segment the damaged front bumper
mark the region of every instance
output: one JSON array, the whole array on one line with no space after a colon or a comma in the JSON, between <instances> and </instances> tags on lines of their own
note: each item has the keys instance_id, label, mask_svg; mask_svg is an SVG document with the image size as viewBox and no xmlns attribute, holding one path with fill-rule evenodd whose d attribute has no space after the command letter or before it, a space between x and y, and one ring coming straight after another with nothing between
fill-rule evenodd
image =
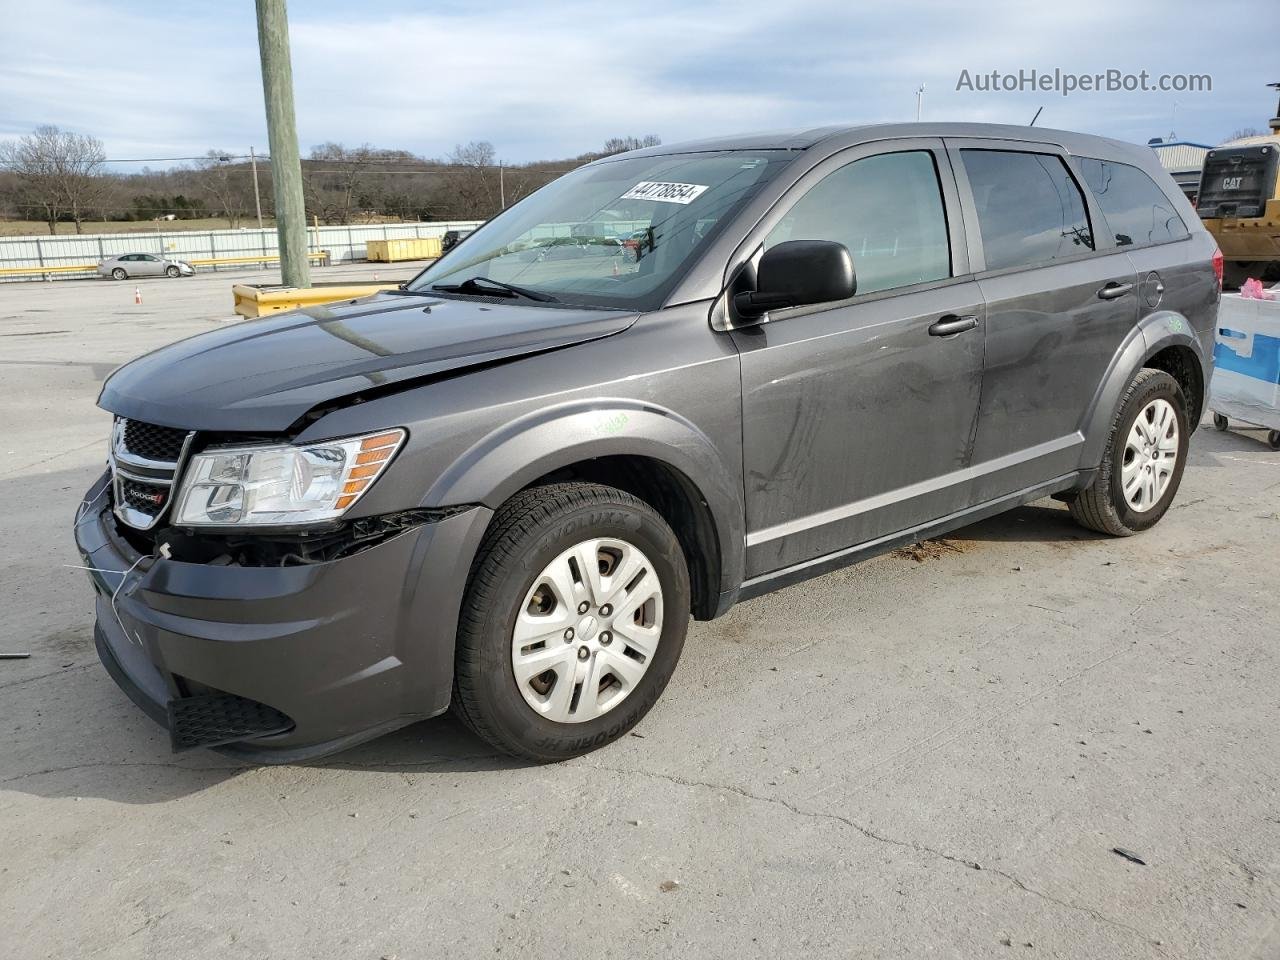
<instances>
[{"instance_id":1,"label":"damaged front bumper","mask_svg":"<svg viewBox=\"0 0 1280 960\"><path fill-rule=\"evenodd\" d=\"M450 702L457 617L471 558L491 514L481 506L412 527L342 559L282 566L194 563L143 554L121 535L109 506L108 474L90 489L75 528L76 541L97 593L96 645L107 671L147 714L169 728L175 750L204 744L255 762L288 763L332 753L409 723L444 712Z\"/></svg>"}]
</instances>

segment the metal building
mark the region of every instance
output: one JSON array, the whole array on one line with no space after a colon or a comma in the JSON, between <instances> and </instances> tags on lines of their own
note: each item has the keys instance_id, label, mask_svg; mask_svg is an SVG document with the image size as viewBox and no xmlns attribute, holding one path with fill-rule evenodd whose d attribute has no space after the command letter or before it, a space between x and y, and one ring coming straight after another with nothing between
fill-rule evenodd
<instances>
[{"instance_id":1,"label":"metal building","mask_svg":"<svg viewBox=\"0 0 1280 960\"><path fill-rule=\"evenodd\" d=\"M1155 152L1161 164L1171 175L1178 185L1194 204L1197 198L1202 168L1211 146L1184 141L1153 138L1147 142Z\"/></svg>"}]
</instances>

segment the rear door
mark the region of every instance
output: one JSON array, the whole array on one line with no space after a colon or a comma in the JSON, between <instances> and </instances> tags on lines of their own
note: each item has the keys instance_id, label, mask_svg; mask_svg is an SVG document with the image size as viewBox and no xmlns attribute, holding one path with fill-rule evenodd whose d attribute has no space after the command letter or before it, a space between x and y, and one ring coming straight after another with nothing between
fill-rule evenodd
<instances>
[{"instance_id":1,"label":"rear door","mask_svg":"<svg viewBox=\"0 0 1280 960\"><path fill-rule=\"evenodd\" d=\"M1080 467L1084 423L1105 374L1124 340L1133 334L1138 316L1137 276L1133 264L1103 228L1101 237L1095 227L1100 215L1069 165L1066 153L1054 145L984 140L947 140L955 167L977 281L986 301L986 355L979 420L973 455L973 501L980 502L1020 491L1071 473Z\"/></svg>"},{"instance_id":2,"label":"rear door","mask_svg":"<svg viewBox=\"0 0 1280 960\"><path fill-rule=\"evenodd\" d=\"M1167 181L1164 189L1138 167L1110 160L1078 157L1074 160L1119 248L1125 250L1136 269L1139 282L1139 319L1160 311L1170 311L1185 319L1201 337L1202 346L1208 356L1213 350L1212 332L1217 309L1218 290L1210 259L1213 247L1200 230L1195 239L1167 190L1177 188ZM1197 410L1202 398L1187 398Z\"/></svg>"}]
</instances>

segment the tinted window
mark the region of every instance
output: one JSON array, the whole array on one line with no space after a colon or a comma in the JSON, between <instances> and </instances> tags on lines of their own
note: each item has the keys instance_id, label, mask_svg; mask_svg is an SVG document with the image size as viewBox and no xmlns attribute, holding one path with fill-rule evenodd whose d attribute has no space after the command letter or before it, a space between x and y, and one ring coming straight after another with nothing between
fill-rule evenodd
<instances>
[{"instance_id":1,"label":"tinted window","mask_svg":"<svg viewBox=\"0 0 1280 960\"><path fill-rule=\"evenodd\" d=\"M1137 168L1124 164L1093 159L1079 159L1081 174L1097 201L1118 245L1145 245L1183 239L1189 236L1187 228L1167 197L1146 173Z\"/></svg>"},{"instance_id":2,"label":"tinted window","mask_svg":"<svg viewBox=\"0 0 1280 960\"><path fill-rule=\"evenodd\" d=\"M945 214L935 165L931 153L917 151L875 156L856 161L831 173L803 195L765 239L766 247L789 240L816 239L842 242L852 254L856 271L858 293L865 293L950 277L950 257Z\"/></svg>"},{"instance_id":3,"label":"tinted window","mask_svg":"<svg viewBox=\"0 0 1280 960\"><path fill-rule=\"evenodd\" d=\"M962 150L962 159L974 197L988 270L1049 262L1093 249L1094 245L1082 195L1061 159L1053 155L985 150Z\"/></svg>"}]
</instances>

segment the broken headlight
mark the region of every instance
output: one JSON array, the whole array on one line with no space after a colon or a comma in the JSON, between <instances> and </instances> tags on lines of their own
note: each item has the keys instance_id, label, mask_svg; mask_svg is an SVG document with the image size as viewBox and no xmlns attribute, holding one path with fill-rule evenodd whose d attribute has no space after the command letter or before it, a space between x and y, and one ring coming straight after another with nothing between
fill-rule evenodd
<instances>
[{"instance_id":1,"label":"broken headlight","mask_svg":"<svg viewBox=\"0 0 1280 960\"><path fill-rule=\"evenodd\" d=\"M173 521L178 526L290 525L335 519L345 513L365 492L388 465L405 438L405 431L397 429L363 436L306 445L247 446L212 448L193 456L185 472Z\"/></svg>"}]
</instances>

